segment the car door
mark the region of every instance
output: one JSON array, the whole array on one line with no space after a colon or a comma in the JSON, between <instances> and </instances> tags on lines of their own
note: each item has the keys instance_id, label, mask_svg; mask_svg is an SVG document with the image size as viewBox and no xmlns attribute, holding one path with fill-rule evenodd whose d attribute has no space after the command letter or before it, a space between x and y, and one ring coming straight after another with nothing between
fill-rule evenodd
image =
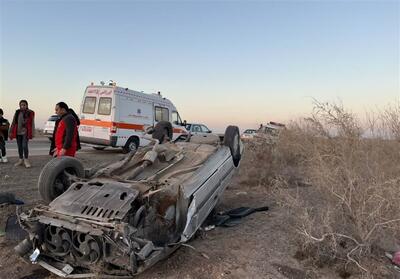
<instances>
[{"instance_id":1,"label":"car door","mask_svg":"<svg viewBox=\"0 0 400 279\"><path fill-rule=\"evenodd\" d=\"M191 134L194 135L202 135L202 130L200 125L196 124L192 124L191 127Z\"/></svg>"},{"instance_id":2,"label":"car door","mask_svg":"<svg viewBox=\"0 0 400 279\"><path fill-rule=\"evenodd\" d=\"M97 111L96 109L95 119L96 123L94 127L94 137L98 139L106 141L110 139L110 131L112 119L112 89L108 90L105 90L100 93L108 93L99 96L98 100Z\"/></svg>"}]
</instances>

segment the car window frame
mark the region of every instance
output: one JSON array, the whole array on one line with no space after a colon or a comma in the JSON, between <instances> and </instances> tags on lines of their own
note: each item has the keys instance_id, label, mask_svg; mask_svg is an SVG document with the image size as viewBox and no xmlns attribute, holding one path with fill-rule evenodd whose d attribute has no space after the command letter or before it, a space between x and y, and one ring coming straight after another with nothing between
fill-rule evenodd
<instances>
[{"instance_id":1,"label":"car window frame","mask_svg":"<svg viewBox=\"0 0 400 279\"><path fill-rule=\"evenodd\" d=\"M198 132L196 133L202 132L201 127L200 125L196 124L192 124L192 130L193 132ZM195 130L196 126L197 127L200 129L197 131Z\"/></svg>"},{"instance_id":2,"label":"car window frame","mask_svg":"<svg viewBox=\"0 0 400 279\"><path fill-rule=\"evenodd\" d=\"M176 125L182 125L183 122L182 121L178 111L172 111L172 123ZM174 115L176 115L176 122L174 119Z\"/></svg>"},{"instance_id":3,"label":"car window frame","mask_svg":"<svg viewBox=\"0 0 400 279\"><path fill-rule=\"evenodd\" d=\"M53 115L49 117L47 121L52 122L54 122L58 120L59 118L59 116L57 115Z\"/></svg>"},{"instance_id":4,"label":"car window frame","mask_svg":"<svg viewBox=\"0 0 400 279\"><path fill-rule=\"evenodd\" d=\"M210 129L206 126L202 124L199 125L203 133L209 133L210 131ZM205 129L206 130L203 129L204 127Z\"/></svg>"}]
</instances>

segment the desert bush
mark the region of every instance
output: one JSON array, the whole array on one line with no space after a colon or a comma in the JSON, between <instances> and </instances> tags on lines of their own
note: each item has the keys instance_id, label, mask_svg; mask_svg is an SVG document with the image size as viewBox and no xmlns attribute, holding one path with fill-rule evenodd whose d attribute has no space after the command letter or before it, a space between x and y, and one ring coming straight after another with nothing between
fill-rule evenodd
<instances>
[{"instance_id":1,"label":"desert bush","mask_svg":"<svg viewBox=\"0 0 400 279\"><path fill-rule=\"evenodd\" d=\"M276 171L277 167L274 161L273 150L272 146L265 143L261 141L251 141L246 143L245 152L239 170L240 183L249 187L265 187L271 184L271 182L275 176Z\"/></svg>"},{"instance_id":2,"label":"desert bush","mask_svg":"<svg viewBox=\"0 0 400 279\"><path fill-rule=\"evenodd\" d=\"M400 103L398 103L386 106L383 110L371 111L367 112L366 117L367 130L369 134L372 138L390 139L400 141Z\"/></svg>"},{"instance_id":3,"label":"desert bush","mask_svg":"<svg viewBox=\"0 0 400 279\"><path fill-rule=\"evenodd\" d=\"M397 106L386 110L368 122L369 126L361 125L360 120L341 105L314 101L314 109L310 117L290 123L287 130L283 132L277 145L273 160L275 168L273 183L278 196L282 201L296 216L296 226L304 251L308 251L317 262L324 258L324 262L343 263L347 270L356 269L365 277L373 277L377 271L371 267L370 262L379 249L374 249L382 238L398 237L400 233L400 213L397 208L400 203L399 187L400 183L400 110ZM306 191L293 190L292 183L301 179L308 186ZM296 168L297 178L285 176L285 168Z\"/></svg>"}]
</instances>

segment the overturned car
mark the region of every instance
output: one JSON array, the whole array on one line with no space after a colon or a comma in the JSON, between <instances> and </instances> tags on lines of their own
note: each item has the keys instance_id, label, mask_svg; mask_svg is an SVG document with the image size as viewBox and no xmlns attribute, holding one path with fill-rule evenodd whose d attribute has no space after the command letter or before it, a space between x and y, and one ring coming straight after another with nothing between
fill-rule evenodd
<instances>
[{"instance_id":1,"label":"overturned car","mask_svg":"<svg viewBox=\"0 0 400 279\"><path fill-rule=\"evenodd\" d=\"M51 160L43 169L39 179L39 192L48 205L41 205L19 215L21 226L29 233L29 237L15 247L15 251L20 255L62 277L72 278L130 276L140 273L167 256L192 237L216 205L240 161L243 150L238 128L234 126L227 126L223 141L216 135L194 136L178 142L170 142L172 127L170 123L159 122L156 126L151 137L153 143L134 153L129 154L120 161L92 169L84 170L82 164L76 158L66 157Z\"/></svg>"}]
</instances>

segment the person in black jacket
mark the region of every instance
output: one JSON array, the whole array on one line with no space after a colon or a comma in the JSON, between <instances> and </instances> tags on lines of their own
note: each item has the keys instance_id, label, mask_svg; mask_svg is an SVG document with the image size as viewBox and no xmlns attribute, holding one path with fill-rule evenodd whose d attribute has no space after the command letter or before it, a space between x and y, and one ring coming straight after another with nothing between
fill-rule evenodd
<instances>
[{"instance_id":1,"label":"person in black jacket","mask_svg":"<svg viewBox=\"0 0 400 279\"><path fill-rule=\"evenodd\" d=\"M7 163L8 161L7 157L6 156L6 145L5 141L9 140L8 139L8 132L10 125L8 120L4 118L3 117L3 111L0 107L0 163Z\"/></svg>"}]
</instances>

